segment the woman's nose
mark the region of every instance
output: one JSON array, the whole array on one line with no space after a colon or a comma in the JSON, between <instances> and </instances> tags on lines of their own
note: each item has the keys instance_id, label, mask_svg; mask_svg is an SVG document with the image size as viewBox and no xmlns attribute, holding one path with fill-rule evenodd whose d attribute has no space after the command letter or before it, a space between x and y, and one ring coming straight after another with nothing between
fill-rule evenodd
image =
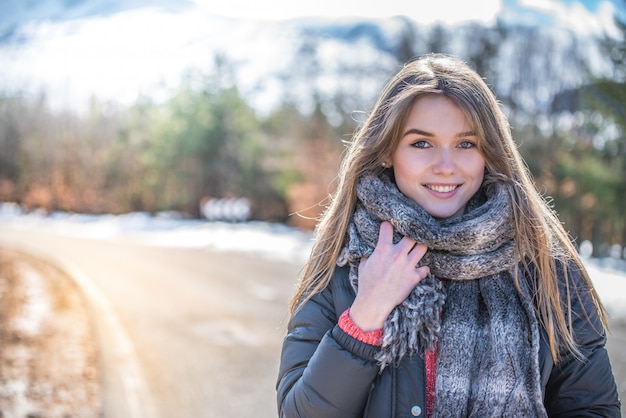
<instances>
[{"instance_id":1,"label":"woman's nose","mask_svg":"<svg viewBox=\"0 0 626 418\"><path fill-rule=\"evenodd\" d=\"M442 148L436 154L436 160L434 161L433 168L434 172L438 174L450 174L454 172L455 168L455 164L453 156L452 151L448 149Z\"/></svg>"}]
</instances>

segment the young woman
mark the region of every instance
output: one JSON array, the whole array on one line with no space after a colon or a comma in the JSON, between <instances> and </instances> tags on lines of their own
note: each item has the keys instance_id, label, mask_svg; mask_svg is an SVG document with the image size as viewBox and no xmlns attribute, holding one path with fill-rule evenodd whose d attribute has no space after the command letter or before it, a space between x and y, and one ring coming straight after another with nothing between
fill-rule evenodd
<instances>
[{"instance_id":1,"label":"young woman","mask_svg":"<svg viewBox=\"0 0 626 418\"><path fill-rule=\"evenodd\" d=\"M620 417L620 403L605 346L606 314L576 251L555 214L536 191L494 95L476 72L455 57L429 54L408 64L387 84L364 126L355 135L341 168L339 186L317 229L316 241L291 306L292 315L284 341L277 390L280 417L575 417Z\"/></svg>"}]
</instances>

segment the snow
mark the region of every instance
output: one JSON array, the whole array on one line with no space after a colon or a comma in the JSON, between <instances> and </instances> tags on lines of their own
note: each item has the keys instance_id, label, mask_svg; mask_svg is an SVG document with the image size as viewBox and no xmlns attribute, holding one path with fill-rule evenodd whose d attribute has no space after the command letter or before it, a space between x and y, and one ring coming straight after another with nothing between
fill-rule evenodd
<instances>
[{"instance_id":1,"label":"snow","mask_svg":"<svg viewBox=\"0 0 626 418\"><path fill-rule=\"evenodd\" d=\"M235 223L182 219L175 214L165 213L154 216L146 213L132 213L120 215L91 215L56 212L50 214L34 213L24 214L17 205L6 203L0 204L0 225L14 229L25 229L46 231L64 235L103 240L125 240L149 245L185 248L204 248L219 251L240 251L257 253L276 260L303 263L310 252L313 234L280 224L257 222Z\"/></svg>"},{"instance_id":2,"label":"snow","mask_svg":"<svg viewBox=\"0 0 626 418\"><path fill-rule=\"evenodd\" d=\"M71 2L57 0L41 2L10 2L5 23L0 19L0 33L6 35L0 44L0 89L10 93L26 92L35 97L44 91L52 108L85 111L93 97L126 106L131 105L142 97L151 97L157 101L166 100L188 71L212 72L215 55L225 56L235 76L239 90L260 113L280 103L283 95L284 74L302 71L294 63L302 28L314 20L321 24L340 24L350 19L373 20L389 38L397 39L398 28L406 29L406 25L394 17L405 16L424 29L440 22L452 28L470 21L492 26L498 18L509 23L543 24L555 28L569 28L583 37L607 33L618 36L612 19L619 4L603 0L593 10L578 3L538 0L525 0L521 3L486 0L475 2L444 0L422 4L419 8L400 0L382 2L332 1L333 7L324 7L322 2L286 2L279 7L267 7L266 3L243 0L191 0L186 7L176 8L129 6L129 10L112 13L106 0L91 0L89 10L109 13L83 13ZM365 69L381 54L371 45L365 46L342 42L340 48L321 38L315 42L340 54L349 49L349 53L338 61L332 57L317 63L320 68L329 68L338 63L358 63ZM600 66L606 61L592 50L587 64ZM579 71L561 72L561 77L579 76ZM332 76L346 83L346 77ZM464 57L466 51L458 51Z\"/></svg>"},{"instance_id":3,"label":"snow","mask_svg":"<svg viewBox=\"0 0 626 418\"><path fill-rule=\"evenodd\" d=\"M304 263L310 252L313 240L312 233L292 228L282 224L258 222L232 223L182 219L171 213L165 213L154 216L146 213L133 213L121 215L87 215L56 212L48 215L40 213L23 214L18 205L8 203L0 204L0 227L15 229L40 230L64 235L103 240L124 240L148 245L184 248L202 248L217 251L241 251L256 254L283 262ZM585 264L596 289L611 318L626 318L626 260L614 258L599 259L583 258Z\"/></svg>"},{"instance_id":4,"label":"snow","mask_svg":"<svg viewBox=\"0 0 626 418\"><path fill-rule=\"evenodd\" d=\"M610 318L626 318L626 262L623 260L605 260L585 259L585 263L587 270L602 301ZM608 263L614 265L611 267L606 267L604 261L616 261Z\"/></svg>"}]
</instances>

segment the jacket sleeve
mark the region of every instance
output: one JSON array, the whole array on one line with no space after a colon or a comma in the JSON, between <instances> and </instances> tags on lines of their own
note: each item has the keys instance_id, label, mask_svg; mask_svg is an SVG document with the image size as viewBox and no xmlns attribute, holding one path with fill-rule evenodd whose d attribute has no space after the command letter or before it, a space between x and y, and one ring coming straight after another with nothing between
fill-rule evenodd
<instances>
[{"instance_id":1,"label":"jacket sleeve","mask_svg":"<svg viewBox=\"0 0 626 418\"><path fill-rule=\"evenodd\" d=\"M361 342L344 333L337 325L339 315L351 304L353 296L346 298L350 293L345 291L335 292L341 295L333 295L333 287L338 286L334 277L329 287L304 304L291 318L283 345L277 385L277 396L279 416L287 418L300 417L355 417L362 416L372 384L378 373L378 366L374 357L378 348Z\"/></svg>"},{"instance_id":2,"label":"jacket sleeve","mask_svg":"<svg viewBox=\"0 0 626 418\"><path fill-rule=\"evenodd\" d=\"M549 416L562 418L569 417L621 417L616 384L605 345L606 335L598 313L592 299L589 286L576 268L569 268L570 285L569 300L571 304L573 333L583 358L578 357L571 353L566 353L553 368L546 387L545 404ZM567 299L567 292L562 293Z\"/></svg>"}]
</instances>

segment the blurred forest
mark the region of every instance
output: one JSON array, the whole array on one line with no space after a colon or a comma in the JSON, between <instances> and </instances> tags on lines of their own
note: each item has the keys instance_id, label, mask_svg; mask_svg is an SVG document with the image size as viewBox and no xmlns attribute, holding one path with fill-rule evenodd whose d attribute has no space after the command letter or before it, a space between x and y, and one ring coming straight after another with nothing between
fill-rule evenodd
<instances>
[{"instance_id":1,"label":"blurred forest","mask_svg":"<svg viewBox=\"0 0 626 418\"><path fill-rule=\"evenodd\" d=\"M368 111L375 99L356 88L337 89L330 97L315 87L315 80L326 76L318 61L318 44L307 37L293 59L300 63L300 70L284 76L284 103L266 114L260 116L241 95L227 57L215 56L216 67L211 73L189 72L173 95L163 102L143 98L127 109L94 98L85 113L51 110L45 92L36 97L24 94L0 94L0 201L18 202L26 210L62 211L88 213L175 212L191 218L201 217L199 203L209 198L246 197L252 202L252 218L312 228L331 192L341 155L359 121L357 110ZM559 35L566 42L557 42L537 28L525 27L469 25L463 29L470 46L455 52L451 38L451 29L441 26L419 37L412 25L407 25L393 52L395 67L365 67L358 62L341 69L343 79L352 79L350 86L358 86L359 80L374 79L380 88L402 63L419 54L430 51L451 52L467 60L490 82L511 121L515 138L542 193L551 201L575 241L592 240L597 256L610 244L624 244L626 238L626 25L617 19L621 37L596 39L607 64L600 76L589 68L589 60L574 34L566 32ZM307 86L312 105L303 110L292 92ZM568 68L579 68L577 79L568 79ZM498 73L504 67L507 76Z\"/></svg>"}]
</instances>

